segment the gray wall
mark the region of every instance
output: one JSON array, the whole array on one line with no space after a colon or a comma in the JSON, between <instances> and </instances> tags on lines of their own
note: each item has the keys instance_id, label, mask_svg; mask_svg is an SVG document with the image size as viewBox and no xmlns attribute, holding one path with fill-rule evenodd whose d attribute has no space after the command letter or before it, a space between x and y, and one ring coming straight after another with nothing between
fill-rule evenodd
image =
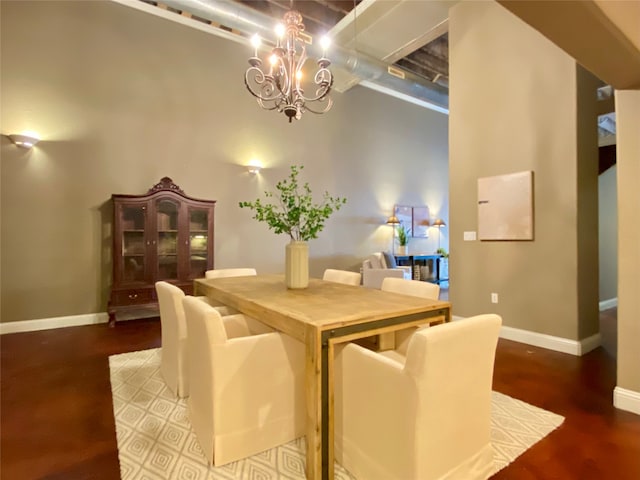
<instances>
[{"instance_id":1,"label":"gray wall","mask_svg":"<svg viewBox=\"0 0 640 480\"><path fill-rule=\"evenodd\" d=\"M598 330L597 289L597 159L595 93L591 97L592 106L584 104L587 90L595 91L595 79L576 66L574 60L533 29L494 2L460 2L451 9L449 41L451 86L450 141L451 252L450 269L452 280L450 297L456 315L467 316L492 311L502 315L505 326L576 340L595 334ZM477 178L525 170L534 171L534 240L515 242L463 242L463 231L477 231ZM499 304L490 303L490 292L499 293Z\"/></svg>"},{"instance_id":2,"label":"gray wall","mask_svg":"<svg viewBox=\"0 0 640 480\"><path fill-rule=\"evenodd\" d=\"M335 107L324 116L307 115L290 125L282 114L262 111L246 91L242 79L251 48L111 2L1 2L1 60L2 134L18 133L26 129L38 131L44 140L31 150L18 149L3 135L1 146L1 322L7 322L105 311L111 273L110 254L111 193L143 194L163 176L169 176L191 196L216 200L216 267L253 266L265 273L283 271L285 236L275 236L238 206L239 200L254 200L287 174L290 164L305 164L302 176L319 195L324 191L349 198L346 206L329 220L319 239L310 242L311 274L318 277L326 267L358 269L363 258L374 251L391 248L391 229L383 224L395 204L428 205L434 213L448 221L448 117L358 86L345 94L334 93ZM412 241L412 251L435 252L438 235L433 231L430 238ZM252 157L259 157L267 168L258 176L250 176L244 167ZM440 244L448 249L446 227Z\"/></svg>"},{"instance_id":3,"label":"gray wall","mask_svg":"<svg viewBox=\"0 0 640 480\"><path fill-rule=\"evenodd\" d=\"M617 231L618 227L617 214L617 186L616 177L618 168L614 165L600 175L598 181L599 203L599 286L599 301L605 301L617 298L617 276L618 272L617 263L618 259L617 246Z\"/></svg>"},{"instance_id":4,"label":"gray wall","mask_svg":"<svg viewBox=\"0 0 640 480\"><path fill-rule=\"evenodd\" d=\"M640 183L640 138L637 133L640 122L640 90L615 92L615 101L617 121L617 170L618 206L618 353L617 387L630 390L636 400L634 412L640 412L637 400L640 394L640 312L640 247L640 196L638 190Z\"/></svg>"}]
</instances>

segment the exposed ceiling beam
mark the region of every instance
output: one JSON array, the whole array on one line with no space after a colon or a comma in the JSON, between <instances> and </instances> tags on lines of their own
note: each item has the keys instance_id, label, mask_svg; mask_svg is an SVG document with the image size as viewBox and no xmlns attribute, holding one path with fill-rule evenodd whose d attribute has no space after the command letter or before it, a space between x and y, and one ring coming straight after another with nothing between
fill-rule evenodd
<instances>
[{"instance_id":1,"label":"exposed ceiling beam","mask_svg":"<svg viewBox=\"0 0 640 480\"><path fill-rule=\"evenodd\" d=\"M570 55L580 64L598 77L617 89L640 89L640 48L622 32L593 0L571 1L557 1L535 0L522 1L514 0L497 0L501 5L537 30ZM604 2L604 7L615 11L616 17L640 16L640 2Z\"/></svg>"},{"instance_id":2,"label":"exposed ceiling beam","mask_svg":"<svg viewBox=\"0 0 640 480\"><path fill-rule=\"evenodd\" d=\"M433 56L432 56L421 50L419 50L407 56L406 60L413 63L418 66L422 66L427 69L437 74L443 75L448 77L448 62Z\"/></svg>"}]
</instances>

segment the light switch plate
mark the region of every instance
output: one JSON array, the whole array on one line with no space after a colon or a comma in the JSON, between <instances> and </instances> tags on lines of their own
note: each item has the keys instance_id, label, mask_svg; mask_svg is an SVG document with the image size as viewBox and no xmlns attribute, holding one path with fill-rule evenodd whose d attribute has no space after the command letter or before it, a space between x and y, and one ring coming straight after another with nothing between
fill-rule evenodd
<instances>
[{"instance_id":1,"label":"light switch plate","mask_svg":"<svg viewBox=\"0 0 640 480\"><path fill-rule=\"evenodd\" d=\"M476 236L476 232L474 231L465 231L464 234L464 241L475 241L477 237Z\"/></svg>"}]
</instances>

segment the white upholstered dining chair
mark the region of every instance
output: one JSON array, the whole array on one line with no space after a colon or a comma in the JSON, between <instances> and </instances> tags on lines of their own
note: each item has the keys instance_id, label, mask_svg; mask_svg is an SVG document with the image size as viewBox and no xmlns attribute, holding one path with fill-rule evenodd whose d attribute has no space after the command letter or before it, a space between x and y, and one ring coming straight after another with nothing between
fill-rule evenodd
<instances>
[{"instance_id":1,"label":"white upholstered dining chair","mask_svg":"<svg viewBox=\"0 0 640 480\"><path fill-rule=\"evenodd\" d=\"M424 281L414 280L409 280L398 278L386 278L382 281L381 290L402 294L419 297L437 300L439 298L440 286L437 284Z\"/></svg>"},{"instance_id":2,"label":"white upholstered dining chair","mask_svg":"<svg viewBox=\"0 0 640 480\"><path fill-rule=\"evenodd\" d=\"M189 371L191 388L188 404L189 418L203 452L210 463L217 466L238 460L285 443L304 435L306 417L304 383L305 362L304 345L291 337L273 330L253 318L241 316L221 317L216 310L192 297L186 297L183 301L186 316Z\"/></svg>"},{"instance_id":3,"label":"white upholstered dining chair","mask_svg":"<svg viewBox=\"0 0 640 480\"><path fill-rule=\"evenodd\" d=\"M396 278L384 278L381 285L381 290L406 295L436 300L438 300L440 289L439 285L429 282ZM393 357L399 354L405 355L410 336L420 328L430 328L429 327L410 327L394 332L394 341L395 349L384 354Z\"/></svg>"},{"instance_id":4,"label":"white upholstered dining chair","mask_svg":"<svg viewBox=\"0 0 640 480\"><path fill-rule=\"evenodd\" d=\"M205 273L205 278L209 279L216 278L232 277L243 276L253 276L257 275L256 269L252 268L228 268L226 269L219 269L207 270Z\"/></svg>"},{"instance_id":5,"label":"white upholstered dining chair","mask_svg":"<svg viewBox=\"0 0 640 480\"><path fill-rule=\"evenodd\" d=\"M161 362L160 371L169 389L177 396L181 398L188 396L189 392L186 357L186 340L187 332L182 301L185 296L184 292L178 287L166 281L158 281L155 285L159 306L161 325ZM227 307L221 306L216 306L217 311L222 315L229 314ZM203 303L209 304L209 300L205 297L194 297Z\"/></svg>"},{"instance_id":6,"label":"white upholstered dining chair","mask_svg":"<svg viewBox=\"0 0 640 480\"><path fill-rule=\"evenodd\" d=\"M210 279L231 277L254 276L258 274L255 268L227 268L225 269L217 269L207 270L205 273L205 278ZM239 312L235 309L231 307L223 305L214 301L210 298L209 303L217 308L222 315L238 314Z\"/></svg>"},{"instance_id":7,"label":"white upholstered dining chair","mask_svg":"<svg viewBox=\"0 0 640 480\"><path fill-rule=\"evenodd\" d=\"M499 315L487 314L420 330L412 335L404 362L395 360L352 343L336 348L335 393L335 459L359 479L376 480L400 479L405 480L484 480L493 473L493 452L490 440L492 379L496 348L501 321Z\"/></svg>"},{"instance_id":8,"label":"white upholstered dining chair","mask_svg":"<svg viewBox=\"0 0 640 480\"><path fill-rule=\"evenodd\" d=\"M361 282L361 274L357 272L353 272L349 271L333 269L326 269L323 275L323 280L338 283L346 284L350 285L359 286Z\"/></svg>"}]
</instances>

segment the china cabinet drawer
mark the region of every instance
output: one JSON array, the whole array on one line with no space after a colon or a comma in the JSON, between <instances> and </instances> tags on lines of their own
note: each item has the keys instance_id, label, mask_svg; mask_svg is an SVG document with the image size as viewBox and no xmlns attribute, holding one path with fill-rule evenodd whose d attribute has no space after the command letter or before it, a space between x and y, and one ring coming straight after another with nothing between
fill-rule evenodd
<instances>
[{"instance_id":1,"label":"china cabinet drawer","mask_svg":"<svg viewBox=\"0 0 640 480\"><path fill-rule=\"evenodd\" d=\"M153 290L149 289L133 289L129 290L126 290L114 292L114 301L115 305L129 305L138 304L151 303L156 301L153 294Z\"/></svg>"}]
</instances>

